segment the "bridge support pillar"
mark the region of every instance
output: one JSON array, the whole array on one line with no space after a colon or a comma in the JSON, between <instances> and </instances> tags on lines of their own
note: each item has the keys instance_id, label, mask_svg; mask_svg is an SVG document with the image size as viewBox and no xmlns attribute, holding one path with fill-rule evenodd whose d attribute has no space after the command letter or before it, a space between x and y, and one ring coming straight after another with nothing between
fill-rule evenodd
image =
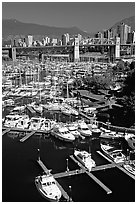
<instances>
[{"instance_id":1,"label":"bridge support pillar","mask_svg":"<svg viewBox=\"0 0 137 204\"><path fill-rule=\"evenodd\" d=\"M120 58L120 37L116 37L116 41L115 52L115 56L116 60L118 58Z\"/></svg>"},{"instance_id":2,"label":"bridge support pillar","mask_svg":"<svg viewBox=\"0 0 137 204\"><path fill-rule=\"evenodd\" d=\"M79 60L79 39L77 38L75 38L74 45L74 62L80 61Z\"/></svg>"},{"instance_id":3,"label":"bridge support pillar","mask_svg":"<svg viewBox=\"0 0 137 204\"><path fill-rule=\"evenodd\" d=\"M14 46L12 49L12 60L15 61L16 61L16 48Z\"/></svg>"}]
</instances>

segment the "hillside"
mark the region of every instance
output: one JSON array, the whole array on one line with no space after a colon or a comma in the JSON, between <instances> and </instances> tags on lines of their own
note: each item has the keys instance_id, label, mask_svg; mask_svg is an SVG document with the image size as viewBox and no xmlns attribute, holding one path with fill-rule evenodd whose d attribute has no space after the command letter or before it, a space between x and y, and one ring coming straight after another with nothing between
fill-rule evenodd
<instances>
[{"instance_id":1,"label":"hillside","mask_svg":"<svg viewBox=\"0 0 137 204\"><path fill-rule=\"evenodd\" d=\"M80 35L86 36L90 36L91 34L85 32L76 27L64 28L58 27L54 27L41 25L29 23L23 23L14 19L4 19L6 20L2 20L2 34L3 38L6 38L7 36L24 35L30 35L28 34L37 35L46 35L50 37L61 37L61 35L65 33L69 33L71 35L82 34Z\"/></svg>"},{"instance_id":2,"label":"hillside","mask_svg":"<svg viewBox=\"0 0 137 204\"><path fill-rule=\"evenodd\" d=\"M130 26L131 26L131 30L134 31L135 31L135 16L131 16L133 17L126 18L118 22L111 27L111 28L115 28L122 23L124 23Z\"/></svg>"}]
</instances>

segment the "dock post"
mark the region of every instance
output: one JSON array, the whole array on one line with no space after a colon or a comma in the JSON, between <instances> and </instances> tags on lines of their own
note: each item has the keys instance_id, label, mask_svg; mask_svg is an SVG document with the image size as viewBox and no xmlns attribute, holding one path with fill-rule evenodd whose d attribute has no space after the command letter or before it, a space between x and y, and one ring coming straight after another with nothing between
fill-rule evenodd
<instances>
[{"instance_id":1,"label":"dock post","mask_svg":"<svg viewBox=\"0 0 137 204\"><path fill-rule=\"evenodd\" d=\"M70 184L69 188L70 194L69 198L69 202L73 201L72 200L72 188Z\"/></svg>"},{"instance_id":2,"label":"dock post","mask_svg":"<svg viewBox=\"0 0 137 204\"><path fill-rule=\"evenodd\" d=\"M36 149L38 150L38 160L40 160L40 149Z\"/></svg>"},{"instance_id":3,"label":"dock post","mask_svg":"<svg viewBox=\"0 0 137 204\"><path fill-rule=\"evenodd\" d=\"M66 169L67 173L69 171L68 164L68 159L66 159L67 163L67 171Z\"/></svg>"}]
</instances>

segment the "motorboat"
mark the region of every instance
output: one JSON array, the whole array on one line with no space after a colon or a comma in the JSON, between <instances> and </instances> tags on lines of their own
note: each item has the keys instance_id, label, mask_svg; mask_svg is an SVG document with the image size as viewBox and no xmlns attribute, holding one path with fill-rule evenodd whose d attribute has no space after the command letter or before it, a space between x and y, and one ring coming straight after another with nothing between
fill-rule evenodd
<instances>
[{"instance_id":1,"label":"motorboat","mask_svg":"<svg viewBox=\"0 0 137 204\"><path fill-rule=\"evenodd\" d=\"M73 124L69 124L67 127L70 132L71 133L77 138L81 136L80 132L78 131L78 127L72 123Z\"/></svg>"},{"instance_id":2,"label":"motorboat","mask_svg":"<svg viewBox=\"0 0 137 204\"><path fill-rule=\"evenodd\" d=\"M100 136L101 132L101 131L96 124L92 124L91 128L93 129L91 130L93 135L98 136Z\"/></svg>"},{"instance_id":3,"label":"motorboat","mask_svg":"<svg viewBox=\"0 0 137 204\"><path fill-rule=\"evenodd\" d=\"M126 133L125 135L125 139L128 143L129 147L133 149L134 151L135 149L135 135L133 134Z\"/></svg>"},{"instance_id":4,"label":"motorboat","mask_svg":"<svg viewBox=\"0 0 137 204\"><path fill-rule=\"evenodd\" d=\"M89 136L88 137L92 135L92 133L89 129L87 125L84 121L83 121L79 123L78 126L78 131L79 131L81 135L85 136Z\"/></svg>"},{"instance_id":5,"label":"motorboat","mask_svg":"<svg viewBox=\"0 0 137 204\"><path fill-rule=\"evenodd\" d=\"M18 114L14 115L10 114L11 115L8 115L5 117L3 125L6 127L16 127L16 125L17 125L20 118L20 115L16 115Z\"/></svg>"},{"instance_id":6,"label":"motorboat","mask_svg":"<svg viewBox=\"0 0 137 204\"><path fill-rule=\"evenodd\" d=\"M44 131L49 132L53 129L53 124L51 120L47 119L43 119L43 120L41 124L41 128L40 129Z\"/></svg>"},{"instance_id":7,"label":"motorboat","mask_svg":"<svg viewBox=\"0 0 137 204\"><path fill-rule=\"evenodd\" d=\"M101 148L103 151L110 159L116 163L120 163L125 161L126 160L126 156L123 154L121 149L116 149L113 147L109 145L103 144L101 144Z\"/></svg>"},{"instance_id":8,"label":"motorboat","mask_svg":"<svg viewBox=\"0 0 137 204\"><path fill-rule=\"evenodd\" d=\"M55 136L55 137L60 139L64 141L71 142L75 140L75 136L71 133L70 132L67 127L63 126L58 126L60 127L57 126L55 127L54 127L51 133L53 133L51 134Z\"/></svg>"},{"instance_id":9,"label":"motorboat","mask_svg":"<svg viewBox=\"0 0 137 204\"><path fill-rule=\"evenodd\" d=\"M134 175L135 175L135 160L133 163L132 161L127 164L123 164L123 167L130 173Z\"/></svg>"},{"instance_id":10,"label":"motorboat","mask_svg":"<svg viewBox=\"0 0 137 204\"><path fill-rule=\"evenodd\" d=\"M96 166L96 165L95 161L91 158L91 153L89 153L86 151L74 150L74 154L77 159L78 160L82 163L81 164L87 168L89 172L90 172L92 168Z\"/></svg>"},{"instance_id":11,"label":"motorboat","mask_svg":"<svg viewBox=\"0 0 137 204\"><path fill-rule=\"evenodd\" d=\"M17 128L26 129L29 127L30 121L29 116L27 115L21 115L21 117L20 117L16 126Z\"/></svg>"},{"instance_id":12,"label":"motorboat","mask_svg":"<svg viewBox=\"0 0 137 204\"><path fill-rule=\"evenodd\" d=\"M39 117L32 117L30 121L30 125L29 128L31 130L37 130L41 128L41 125L43 121L43 118Z\"/></svg>"},{"instance_id":13,"label":"motorboat","mask_svg":"<svg viewBox=\"0 0 137 204\"><path fill-rule=\"evenodd\" d=\"M45 198L50 201L54 202L59 201L62 195L62 194L58 186L56 181L53 176L50 172L51 171L47 171L46 173L45 171L45 174L41 176L37 176L35 179L35 184L38 190L44 198Z\"/></svg>"}]
</instances>

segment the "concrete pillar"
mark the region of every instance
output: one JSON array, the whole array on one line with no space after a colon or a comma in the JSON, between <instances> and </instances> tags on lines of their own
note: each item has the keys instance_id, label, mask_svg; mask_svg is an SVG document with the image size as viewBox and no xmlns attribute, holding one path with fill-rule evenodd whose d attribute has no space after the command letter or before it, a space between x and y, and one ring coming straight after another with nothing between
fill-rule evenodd
<instances>
[{"instance_id":1,"label":"concrete pillar","mask_svg":"<svg viewBox=\"0 0 137 204\"><path fill-rule=\"evenodd\" d=\"M12 49L12 60L15 61L16 61L16 48L14 46Z\"/></svg>"},{"instance_id":2,"label":"concrete pillar","mask_svg":"<svg viewBox=\"0 0 137 204\"><path fill-rule=\"evenodd\" d=\"M116 37L116 41L115 52L115 58L120 58L120 37Z\"/></svg>"},{"instance_id":3,"label":"concrete pillar","mask_svg":"<svg viewBox=\"0 0 137 204\"><path fill-rule=\"evenodd\" d=\"M75 38L74 45L74 62L79 61L79 39L77 38Z\"/></svg>"}]
</instances>

